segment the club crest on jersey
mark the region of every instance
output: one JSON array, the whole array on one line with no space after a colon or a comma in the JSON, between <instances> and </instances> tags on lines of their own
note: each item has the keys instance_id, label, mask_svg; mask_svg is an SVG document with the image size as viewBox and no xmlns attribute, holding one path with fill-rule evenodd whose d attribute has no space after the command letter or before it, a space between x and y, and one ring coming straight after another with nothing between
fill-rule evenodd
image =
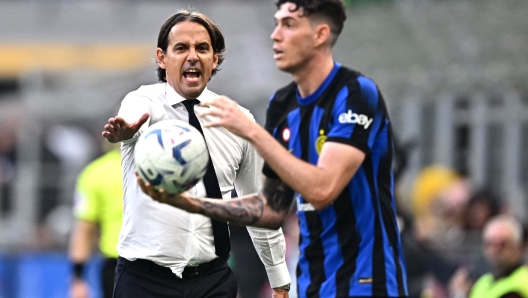
<instances>
[{"instance_id":1,"label":"club crest on jersey","mask_svg":"<svg viewBox=\"0 0 528 298\"><path fill-rule=\"evenodd\" d=\"M287 127L285 127L282 132L282 137L285 142L288 142L289 141L291 136L291 132L289 128Z\"/></svg>"},{"instance_id":2,"label":"club crest on jersey","mask_svg":"<svg viewBox=\"0 0 528 298\"><path fill-rule=\"evenodd\" d=\"M323 146L327 139L327 137L324 133L324 130L321 129L319 132L320 135L319 136L316 140L315 143L315 147L317 154L320 154L321 151Z\"/></svg>"}]
</instances>

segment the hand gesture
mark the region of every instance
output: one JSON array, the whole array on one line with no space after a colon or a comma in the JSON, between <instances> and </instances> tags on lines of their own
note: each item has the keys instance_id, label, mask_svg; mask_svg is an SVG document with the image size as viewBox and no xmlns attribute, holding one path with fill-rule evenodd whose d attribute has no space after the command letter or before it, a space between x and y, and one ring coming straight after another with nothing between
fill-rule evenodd
<instances>
[{"instance_id":1,"label":"hand gesture","mask_svg":"<svg viewBox=\"0 0 528 298\"><path fill-rule=\"evenodd\" d=\"M155 201L173 206L184 210L190 212L196 213L197 209L192 203L193 199L185 192L178 194L169 194L163 189L159 189L159 190L155 188L147 182L142 179L136 171L136 175L138 184L144 193L151 197Z\"/></svg>"},{"instance_id":2,"label":"hand gesture","mask_svg":"<svg viewBox=\"0 0 528 298\"><path fill-rule=\"evenodd\" d=\"M130 123L124 120L122 117L118 116L109 119L107 124L104 126L104 130L101 135L106 138L110 143L115 143L132 138L134 135L147 120L150 114L145 113L135 122Z\"/></svg>"},{"instance_id":3,"label":"hand gesture","mask_svg":"<svg viewBox=\"0 0 528 298\"><path fill-rule=\"evenodd\" d=\"M205 100L200 104L203 106L210 106L211 108L204 112L200 113L200 116L205 116L209 115L218 117L216 121L212 121L203 125L205 127L209 127L222 126L237 135L246 138L250 135L254 127L258 124L245 113L242 111L236 102L225 96L220 96L209 100Z\"/></svg>"},{"instance_id":4,"label":"hand gesture","mask_svg":"<svg viewBox=\"0 0 528 298\"><path fill-rule=\"evenodd\" d=\"M149 196L154 200L161 203L164 203L168 204L167 193L163 190L165 189L158 190L154 188L151 184L143 180L140 175L136 172L136 176L138 184L143 192Z\"/></svg>"}]
</instances>

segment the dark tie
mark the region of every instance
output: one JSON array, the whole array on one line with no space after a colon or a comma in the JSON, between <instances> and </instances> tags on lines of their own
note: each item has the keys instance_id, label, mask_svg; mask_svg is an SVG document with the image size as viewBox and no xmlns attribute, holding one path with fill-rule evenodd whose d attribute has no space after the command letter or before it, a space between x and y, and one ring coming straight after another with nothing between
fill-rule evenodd
<instances>
[{"instance_id":1,"label":"dark tie","mask_svg":"<svg viewBox=\"0 0 528 298\"><path fill-rule=\"evenodd\" d=\"M219 221L211 219L215 246L215 254L221 258L227 259L231 248L229 234L228 226L226 222ZM209 152L209 159L207 171L203 179L207 195L206 197L222 199L222 197L216 174L213 165L210 154ZM203 137L203 132L199 121L194 112L194 105L199 104L199 100L193 99L195 100L185 100L182 102L185 106L189 115L189 123L199 131Z\"/></svg>"}]
</instances>

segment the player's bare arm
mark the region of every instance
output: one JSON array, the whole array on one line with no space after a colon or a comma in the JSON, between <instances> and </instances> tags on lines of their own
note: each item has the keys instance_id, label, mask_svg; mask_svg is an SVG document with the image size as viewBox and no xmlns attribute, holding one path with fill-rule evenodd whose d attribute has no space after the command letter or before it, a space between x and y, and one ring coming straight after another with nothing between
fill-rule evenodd
<instances>
[{"instance_id":1,"label":"player's bare arm","mask_svg":"<svg viewBox=\"0 0 528 298\"><path fill-rule=\"evenodd\" d=\"M104 127L104 131L102 132L102 136L106 138L109 142L114 143L129 139L134 136L134 135L140 128L149 118L149 113L144 113L146 114L141 115L137 121L127 122L123 117L119 116L114 117L109 119L108 122Z\"/></svg>"},{"instance_id":2,"label":"player's bare arm","mask_svg":"<svg viewBox=\"0 0 528 298\"><path fill-rule=\"evenodd\" d=\"M158 202L165 203L192 213L199 213L217 220L227 221L234 224L255 226L256 227L276 229L280 227L289 211L294 197L294 193L292 189L279 179L273 179L265 178L262 193L252 194L231 200L225 200L198 198L185 193L174 195L167 194L164 190L156 190L149 184L138 177L138 182L143 191Z\"/></svg>"},{"instance_id":3,"label":"player's bare arm","mask_svg":"<svg viewBox=\"0 0 528 298\"><path fill-rule=\"evenodd\" d=\"M207 127L222 126L234 133L249 140L267 163L287 185L300 194L318 210L325 208L334 201L348 183L362 163L366 154L354 147L345 144L330 142L324 143L317 165L313 165L303 161L294 156L281 145L262 127L250 119L240 110L235 102L227 97L222 96L206 102L201 104L212 106L202 115L210 115L218 117L216 121L208 123Z\"/></svg>"}]
</instances>

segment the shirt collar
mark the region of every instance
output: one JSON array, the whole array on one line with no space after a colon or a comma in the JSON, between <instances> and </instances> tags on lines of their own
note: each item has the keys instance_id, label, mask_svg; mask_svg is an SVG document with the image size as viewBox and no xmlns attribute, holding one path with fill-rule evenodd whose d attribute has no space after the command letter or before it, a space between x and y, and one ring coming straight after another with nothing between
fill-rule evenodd
<instances>
[{"instance_id":1,"label":"shirt collar","mask_svg":"<svg viewBox=\"0 0 528 298\"><path fill-rule=\"evenodd\" d=\"M298 102L301 105L307 105L312 103L320 97L330 84L336 75L341 65L340 63L334 61L334 65L333 68L330 73L325 79L321 85L319 86L315 92L311 94L304 98L302 98L300 94L298 89L296 90L296 94Z\"/></svg>"},{"instance_id":2,"label":"shirt collar","mask_svg":"<svg viewBox=\"0 0 528 298\"><path fill-rule=\"evenodd\" d=\"M167 103L172 106L176 104L180 103L186 99L179 94L174 90L172 86L171 86L167 83L165 83L165 92L167 96ZM201 101L202 101L202 97L203 99L207 93L208 90L207 85L206 87L198 97L197 99Z\"/></svg>"}]
</instances>

